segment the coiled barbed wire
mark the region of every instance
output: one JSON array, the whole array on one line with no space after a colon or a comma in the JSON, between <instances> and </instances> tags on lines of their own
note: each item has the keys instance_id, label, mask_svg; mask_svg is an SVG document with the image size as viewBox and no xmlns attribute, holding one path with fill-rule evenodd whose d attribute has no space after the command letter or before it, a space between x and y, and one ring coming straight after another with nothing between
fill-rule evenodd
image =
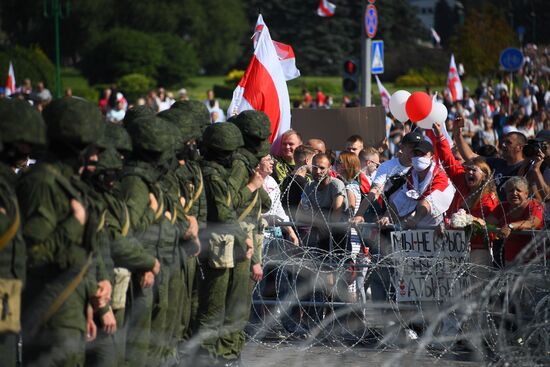
<instances>
[{"instance_id":1,"label":"coiled barbed wire","mask_svg":"<svg viewBox=\"0 0 550 367\"><path fill-rule=\"evenodd\" d=\"M251 342L260 343L275 349L291 343L305 350L319 345L335 353L360 352L362 346L372 346L381 351L396 348L438 359L450 354L468 352L489 365L529 366L550 365L550 280L546 263L546 245L549 241L548 230L522 232L533 238L517 257L517 264L501 268L464 262L448 264L448 260L435 257L424 271L427 278L437 272L452 266L449 282L458 290L449 297L432 301L396 302L396 291L399 287L394 275L399 272L401 254L392 251L383 227L371 222L358 228L363 246L379 249L367 260L358 261L357 253L352 254L349 248L336 247L326 250L307 246L305 237L312 234L302 232L301 246L297 246L277 236L267 236L264 245L264 280L255 285L252 317L246 331ZM316 225L329 228L333 225L320 210L306 226ZM358 274L364 275L364 293L359 284L353 295L349 291ZM382 286L387 297L373 297L373 281ZM289 203L282 202L291 219L291 224L296 230L301 227L292 216ZM330 229L330 236L333 242L341 241L340 227L338 237ZM399 354L387 361L388 365L399 364ZM489 177L478 190L482 190L494 177ZM482 227L487 238L491 230L487 227ZM404 224L398 221L393 225L398 229ZM387 208L391 210L388 200L384 197ZM482 208L482 220L486 216Z\"/></svg>"}]
</instances>

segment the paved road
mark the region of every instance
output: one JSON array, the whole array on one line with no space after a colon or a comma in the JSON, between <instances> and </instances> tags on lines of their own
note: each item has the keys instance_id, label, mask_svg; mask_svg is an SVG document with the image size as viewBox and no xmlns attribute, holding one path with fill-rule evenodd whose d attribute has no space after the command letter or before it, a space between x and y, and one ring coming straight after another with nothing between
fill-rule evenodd
<instances>
[{"instance_id":1,"label":"paved road","mask_svg":"<svg viewBox=\"0 0 550 367\"><path fill-rule=\"evenodd\" d=\"M405 350L381 350L374 347L356 346L347 351L342 348L334 348L323 346L317 346L302 348L298 342L290 344L280 344L272 342L263 343L249 342L243 353L243 366L248 367L260 366L265 367L300 367L304 366L313 367L321 366L326 367L341 367L390 366L407 367L444 366L461 367L480 366L484 364L463 353L456 355L447 355L438 359L425 353L416 355L412 352Z\"/></svg>"}]
</instances>

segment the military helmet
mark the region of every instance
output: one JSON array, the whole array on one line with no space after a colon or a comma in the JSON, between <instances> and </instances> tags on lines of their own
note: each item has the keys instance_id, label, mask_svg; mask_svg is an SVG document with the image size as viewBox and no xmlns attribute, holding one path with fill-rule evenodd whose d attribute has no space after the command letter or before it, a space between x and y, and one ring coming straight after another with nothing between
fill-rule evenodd
<instances>
[{"instance_id":1,"label":"military helmet","mask_svg":"<svg viewBox=\"0 0 550 367\"><path fill-rule=\"evenodd\" d=\"M220 151L232 151L244 145L242 134L235 124L228 122L218 123L210 125L207 127L202 137L203 145L206 149L212 149Z\"/></svg>"},{"instance_id":2,"label":"military helmet","mask_svg":"<svg viewBox=\"0 0 550 367\"><path fill-rule=\"evenodd\" d=\"M186 143L191 140L200 138L201 134L200 130L197 126L193 121L193 117L191 113L178 109L168 109L157 114L157 116L169 122L174 125L177 129L181 139L182 139L183 143Z\"/></svg>"},{"instance_id":3,"label":"military helmet","mask_svg":"<svg viewBox=\"0 0 550 367\"><path fill-rule=\"evenodd\" d=\"M65 97L54 101L47 105L43 112L43 116L47 126L47 134L50 141L55 142L64 142L79 145L87 145L96 143L102 134L104 125L101 113L98 107L91 103L83 99L70 97Z\"/></svg>"},{"instance_id":4,"label":"military helmet","mask_svg":"<svg viewBox=\"0 0 550 367\"><path fill-rule=\"evenodd\" d=\"M194 100L190 100L186 101L178 101L173 104L170 109L176 109L188 113L192 116L192 120L196 126L200 129L201 133L203 133L207 126L211 124L210 114L206 106L202 102Z\"/></svg>"},{"instance_id":5,"label":"military helmet","mask_svg":"<svg viewBox=\"0 0 550 367\"><path fill-rule=\"evenodd\" d=\"M103 145L114 148L119 151L124 152L132 152L132 141L127 131L123 126L111 123L106 123L104 129L103 134L99 141Z\"/></svg>"},{"instance_id":6,"label":"military helmet","mask_svg":"<svg viewBox=\"0 0 550 367\"><path fill-rule=\"evenodd\" d=\"M154 152L161 153L172 150L174 146L173 129L168 122L153 115L149 116L143 115L143 116L136 118L127 126L127 130L132 140L133 150Z\"/></svg>"},{"instance_id":7,"label":"military helmet","mask_svg":"<svg viewBox=\"0 0 550 367\"><path fill-rule=\"evenodd\" d=\"M123 122L123 124L126 128L129 124L130 126L134 120L140 117L151 117L155 115L155 114L152 109L144 105L139 105L141 106L135 106L127 111L124 117Z\"/></svg>"},{"instance_id":8,"label":"military helmet","mask_svg":"<svg viewBox=\"0 0 550 367\"><path fill-rule=\"evenodd\" d=\"M231 118L231 122L232 122L241 130L242 134L251 137L265 140L271 136L271 125L270 121L268 117L265 113L261 111L247 110Z\"/></svg>"},{"instance_id":9,"label":"military helmet","mask_svg":"<svg viewBox=\"0 0 550 367\"><path fill-rule=\"evenodd\" d=\"M27 102L19 99L6 99L0 99L0 140L6 143L21 142L43 146L47 144L46 131L46 125L40 113Z\"/></svg>"},{"instance_id":10,"label":"military helmet","mask_svg":"<svg viewBox=\"0 0 550 367\"><path fill-rule=\"evenodd\" d=\"M122 170L123 166L123 160L119 152L113 147L109 147L99 153L98 160L96 168L97 171L116 170Z\"/></svg>"}]
</instances>

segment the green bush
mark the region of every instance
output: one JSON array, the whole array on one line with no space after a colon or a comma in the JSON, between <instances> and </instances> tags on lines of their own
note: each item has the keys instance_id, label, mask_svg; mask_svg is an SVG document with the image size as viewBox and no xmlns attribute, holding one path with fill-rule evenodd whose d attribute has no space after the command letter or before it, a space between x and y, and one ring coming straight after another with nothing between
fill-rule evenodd
<instances>
[{"instance_id":1,"label":"green bush","mask_svg":"<svg viewBox=\"0 0 550 367\"><path fill-rule=\"evenodd\" d=\"M24 48L19 46L0 49L0 80L3 84L7 80L7 76L9 68L9 62L13 62L14 71L17 85L20 85L25 78L29 78L34 85L39 81L43 81L46 87L50 89L54 94L55 86L55 67L42 50L37 47Z\"/></svg>"},{"instance_id":2,"label":"green bush","mask_svg":"<svg viewBox=\"0 0 550 367\"><path fill-rule=\"evenodd\" d=\"M169 33L158 33L153 36L163 48L163 57L157 69L157 79L159 84L168 87L184 84L193 76L197 73L199 68L197 56L191 44L179 37Z\"/></svg>"},{"instance_id":3,"label":"green bush","mask_svg":"<svg viewBox=\"0 0 550 367\"><path fill-rule=\"evenodd\" d=\"M137 73L142 74L148 77L156 77L158 68L161 65L163 56L163 48L154 37L142 32L126 29L114 29L106 33L93 45L88 50L84 55L83 61L81 65L84 75L93 83L103 82L107 83L132 73Z\"/></svg>"},{"instance_id":4,"label":"green bush","mask_svg":"<svg viewBox=\"0 0 550 367\"><path fill-rule=\"evenodd\" d=\"M437 73L432 70L427 68L424 68L419 71L414 69L410 69L407 74L398 77L395 82L395 85L400 87L423 86L435 86L444 85L446 81L446 75L442 73Z\"/></svg>"},{"instance_id":5,"label":"green bush","mask_svg":"<svg viewBox=\"0 0 550 367\"><path fill-rule=\"evenodd\" d=\"M140 97L145 95L150 89L154 88L156 84L155 80L142 74L137 73L133 73L124 76L117 80L117 86L123 93L126 97L129 102L133 102Z\"/></svg>"}]
</instances>

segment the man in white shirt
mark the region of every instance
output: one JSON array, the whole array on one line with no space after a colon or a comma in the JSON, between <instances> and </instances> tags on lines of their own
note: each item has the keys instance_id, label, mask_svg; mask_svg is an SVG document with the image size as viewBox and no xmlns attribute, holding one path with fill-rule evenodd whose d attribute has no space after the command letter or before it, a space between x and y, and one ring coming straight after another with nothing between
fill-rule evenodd
<instances>
[{"instance_id":1,"label":"man in white shirt","mask_svg":"<svg viewBox=\"0 0 550 367\"><path fill-rule=\"evenodd\" d=\"M395 192L396 188L392 188L396 179L405 175L411 167L414 147L419 143L425 140L420 130L416 130L403 137L398 154L393 158L385 162L380 165L372 182L370 191L366 198L362 201L356 215L351 221L358 223L364 222L364 215L368 208L379 198L381 194L386 193L386 196L390 196Z\"/></svg>"},{"instance_id":2,"label":"man in white shirt","mask_svg":"<svg viewBox=\"0 0 550 367\"><path fill-rule=\"evenodd\" d=\"M454 197L455 190L444 170L433 158L434 148L428 141L424 140L416 145L413 151L412 168L407 174L407 182L399 188L389 200L394 209L389 214L397 214L398 219L405 228L415 229L436 226L442 223L444 214L450 206ZM389 217L381 218L381 224L389 224Z\"/></svg>"}]
</instances>

